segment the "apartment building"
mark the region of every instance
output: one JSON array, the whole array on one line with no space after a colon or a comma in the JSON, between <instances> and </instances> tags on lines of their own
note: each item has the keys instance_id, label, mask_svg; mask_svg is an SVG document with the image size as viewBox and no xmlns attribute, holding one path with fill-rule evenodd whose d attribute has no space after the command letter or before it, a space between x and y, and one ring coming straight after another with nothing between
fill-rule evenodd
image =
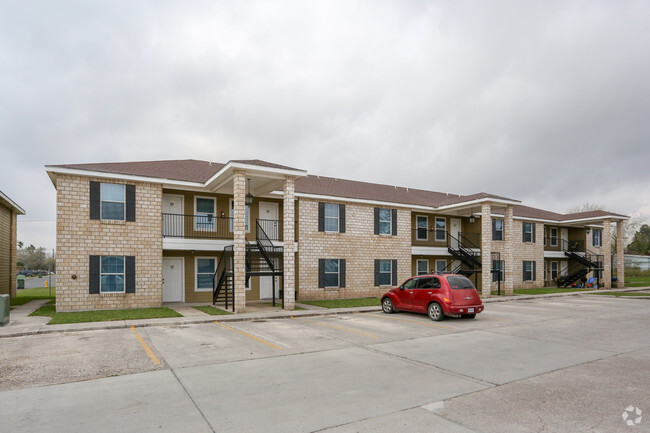
<instances>
[{"instance_id":1,"label":"apartment building","mask_svg":"<svg viewBox=\"0 0 650 433\"><path fill-rule=\"evenodd\" d=\"M26 214L24 210L1 191L0 192L0 294L9 294L12 298L16 296L17 244L17 216Z\"/></svg>"},{"instance_id":2,"label":"apartment building","mask_svg":"<svg viewBox=\"0 0 650 433\"><path fill-rule=\"evenodd\" d=\"M486 298L497 288L508 295L515 289L580 283L593 276L605 288L612 287L612 230L618 234L616 240L618 285L623 285L623 226L627 216L601 211L564 215L522 205L520 201L487 193L460 195L310 175L307 171L258 160L238 160L221 163L193 160L175 160L45 166L57 192L57 311L160 306L164 302L215 302L237 312L245 311L247 300L276 299L287 309L293 309L296 300L378 296L416 273L453 272L468 275Z\"/></svg>"}]
</instances>

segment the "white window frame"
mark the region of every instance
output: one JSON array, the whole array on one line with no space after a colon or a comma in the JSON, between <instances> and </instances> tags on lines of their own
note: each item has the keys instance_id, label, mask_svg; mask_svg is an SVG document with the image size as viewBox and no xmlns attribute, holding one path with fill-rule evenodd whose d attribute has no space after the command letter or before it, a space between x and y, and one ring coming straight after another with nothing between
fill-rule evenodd
<instances>
[{"instance_id":1,"label":"white window frame","mask_svg":"<svg viewBox=\"0 0 650 433\"><path fill-rule=\"evenodd\" d=\"M113 293L125 293L126 289L126 257L122 255L108 255L104 256L100 256L100 267L99 271L100 285L100 293L112 294ZM105 257L122 257L123 261L123 273L102 273L102 259ZM115 275L122 276L124 282L122 291L106 291L102 290L102 276L108 276L111 275Z\"/></svg>"},{"instance_id":2,"label":"white window frame","mask_svg":"<svg viewBox=\"0 0 650 433\"><path fill-rule=\"evenodd\" d=\"M428 241L428 216L424 215L416 215L416 240L424 241ZM418 219L420 218L424 218L425 224L425 229L424 231L425 235L424 239L419 237L419 233L420 229Z\"/></svg>"},{"instance_id":3,"label":"white window frame","mask_svg":"<svg viewBox=\"0 0 650 433\"><path fill-rule=\"evenodd\" d=\"M340 209L339 204L333 203L324 203L323 211L324 225L324 232L332 233L336 233L340 232ZM327 214L327 210L326 210L328 206L334 206L336 209L337 217L328 217ZM334 218L336 221L336 230L328 230L327 225L327 219L333 220Z\"/></svg>"},{"instance_id":4,"label":"white window frame","mask_svg":"<svg viewBox=\"0 0 650 433\"><path fill-rule=\"evenodd\" d=\"M126 184L120 184L105 182L100 182L100 219L110 221L126 221ZM103 213L103 209L102 202L113 203L123 203L123 214L121 219L110 219L104 218ZM122 187L123 193L124 201L104 200L102 196L103 194L103 185L116 185Z\"/></svg>"},{"instance_id":5,"label":"white window frame","mask_svg":"<svg viewBox=\"0 0 650 433\"><path fill-rule=\"evenodd\" d=\"M524 261L524 266L525 266L525 262L530 264L530 270L526 270L524 267L524 273L522 277L523 282L524 281L535 281L534 276L534 264L533 266L534 261ZM530 274L530 278L526 278L526 277L528 273Z\"/></svg>"},{"instance_id":6,"label":"white window frame","mask_svg":"<svg viewBox=\"0 0 650 433\"><path fill-rule=\"evenodd\" d=\"M444 270L447 266L447 260L443 259L436 259L435 262L435 269L436 273L441 272L438 270L439 266L438 265L442 263L443 264L442 269Z\"/></svg>"},{"instance_id":7,"label":"white window frame","mask_svg":"<svg viewBox=\"0 0 650 433\"><path fill-rule=\"evenodd\" d=\"M337 275L337 285L335 286L327 285L327 283L324 284L324 288L339 288L341 283L340 278L341 274L340 273L341 269L340 265L341 263L340 259L326 259L324 260L329 260L336 261L338 264L337 268L337 272L327 272L326 269L326 265L324 262L323 267L323 272L325 275L330 274L330 275L335 274Z\"/></svg>"},{"instance_id":8,"label":"white window frame","mask_svg":"<svg viewBox=\"0 0 650 433\"><path fill-rule=\"evenodd\" d=\"M416 275L425 275L429 274L429 260L425 259L417 259L416 264ZM423 261L426 265L425 269L427 270L423 273L420 272L420 266L419 266Z\"/></svg>"},{"instance_id":9,"label":"white window frame","mask_svg":"<svg viewBox=\"0 0 650 433\"><path fill-rule=\"evenodd\" d=\"M559 277L559 262L557 261L551 261L550 264L550 274L549 272L550 278L548 279L552 280ZM553 275L554 271L555 273L555 278ZM555 266L555 270L553 269Z\"/></svg>"},{"instance_id":10,"label":"white window frame","mask_svg":"<svg viewBox=\"0 0 650 433\"><path fill-rule=\"evenodd\" d=\"M380 236L381 235L392 235L392 210L388 208L379 208L378 217L378 221L379 225L378 227ZM386 224L387 222L389 228L388 233L382 233L381 226L382 228L382 223ZM387 211L388 215L388 220L384 219L381 219L382 210Z\"/></svg>"},{"instance_id":11,"label":"white window frame","mask_svg":"<svg viewBox=\"0 0 650 433\"><path fill-rule=\"evenodd\" d=\"M558 242L559 230L557 227L550 227L549 232L550 246L552 247L556 247L558 246ZM553 234L554 230L555 232L555 237Z\"/></svg>"},{"instance_id":12,"label":"white window frame","mask_svg":"<svg viewBox=\"0 0 650 433\"><path fill-rule=\"evenodd\" d=\"M600 229L592 229L593 233L592 237L592 241L594 247L602 247L602 230ZM596 239L596 237L598 242L593 242ZM598 234L597 236L595 235Z\"/></svg>"},{"instance_id":13,"label":"white window frame","mask_svg":"<svg viewBox=\"0 0 650 433\"><path fill-rule=\"evenodd\" d=\"M492 240L495 241L503 241L505 240L504 233L505 220L499 218L495 218L494 221L499 221L501 222L501 229L499 230L496 227L496 222L494 224ZM501 239L494 239L494 233L498 233L499 232L501 233Z\"/></svg>"},{"instance_id":14,"label":"white window frame","mask_svg":"<svg viewBox=\"0 0 650 433\"><path fill-rule=\"evenodd\" d=\"M533 243L533 238L534 226L532 222L524 222L524 239L526 238L526 235L530 235L530 239L528 240L524 240L524 242L527 243ZM530 228L530 231L526 230L526 226Z\"/></svg>"},{"instance_id":15,"label":"white window frame","mask_svg":"<svg viewBox=\"0 0 650 433\"><path fill-rule=\"evenodd\" d=\"M380 288L382 286L388 286L392 285L392 260L388 260L380 259L379 268L379 275L388 273L389 277L389 279L388 277L389 282L385 284L379 284ZM387 272L383 272L382 270L381 263L383 261L388 262L391 269Z\"/></svg>"},{"instance_id":16,"label":"white window frame","mask_svg":"<svg viewBox=\"0 0 650 433\"><path fill-rule=\"evenodd\" d=\"M447 227L446 218L442 217L435 217L435 241L446 241L446 237ZM445 228L441 229L438 228L438 222L441 221L444 223L444 227ZM438 236L440 230L442 230L442 237Z\"/></svg>"},{"instance_id":17,"label":"white window frame","mask_svg":"<svg viewBox=\"0 0 650 433\"><path fill-rule=\"evenodd\" d=\"M208 288L198 288L198 263L199 259L214 259L214 271L212 272L212 276L217 269L218 263L217 257L213 256L198 256L194 258L194 288L195 292L212 292L213 288L212 287ZM206 274L205 272L201 274Z\"/></svg>"},{"instance_id":18,"label":"white window frame","mask_svg":"<svg viewBox=\"0 0 650 433\"><path fill-rule=\"evenodd\" d=\"M250 233L251 231L250 206L245 204L245 233ZM230 219L229 226L229 232L233 232L234 221L233 217L234 207L234 199L230 198L229 201L229 215ZM248 225L246 222L248 220Z\"/></svg>"},{"instance_id":19,"label":"white window frame","mask_svg":"<svg viewBox=\"0 0 650 433\"><path fill-rule=\"evenodd\" d=\"M194 231L205 232L217 232L217 200L215 197L203 196L194 196ZM199 212L197 204L199 199L212 200L214 213ZM199 226L199 217L208 217L210 214L212 217L212 227L205 227Z\"/></svg>"}]
</instances>

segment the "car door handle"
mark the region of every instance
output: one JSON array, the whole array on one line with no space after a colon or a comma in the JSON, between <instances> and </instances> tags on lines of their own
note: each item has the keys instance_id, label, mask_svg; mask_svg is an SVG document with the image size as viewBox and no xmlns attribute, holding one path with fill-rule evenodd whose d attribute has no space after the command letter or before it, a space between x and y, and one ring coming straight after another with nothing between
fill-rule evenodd
<instances>
[{"instance_id":1,"label":"car door handle","mask_svg":"<svg viewBox=\"0 0 650 433\"><path fill-rule=\"evenodd\" d=\"M410 290L409 294L413 294L412 290L411 292Z\"/></svg>"},{"instance_id":2,"label":"car door handle","mask_svg":"<svg viewBox=\"0 0 650 433\"><path fill-rule=\"evenodd\" d=\"M429 290L428 294L432 294L431 290L430 292Z\"/></svg>"}]
</instances>

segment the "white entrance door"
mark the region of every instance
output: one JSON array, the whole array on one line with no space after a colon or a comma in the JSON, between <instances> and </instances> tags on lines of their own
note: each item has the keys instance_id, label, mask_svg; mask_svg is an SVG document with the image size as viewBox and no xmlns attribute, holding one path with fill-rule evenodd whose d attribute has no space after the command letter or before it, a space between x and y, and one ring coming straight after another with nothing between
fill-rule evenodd
<instances>
[{"instance_id":1,"label":"white entrance door","mask_svg":"<svg viewBox=\"0 0 650 433\"><path fill-rule=\"evenodd\" d=\"M163 194L162 210L163 214L163 233L165 236L180 237L184 236L183 198L184 196L167 194Z\"/></svg>"},{"instance_id":2,"label":"white entrance door","mask_svg":"<svg viewBox=\"0 0 650 433\"><path fill-rule=\"evenodd\" d=\"M163 302L183 302L184 300L183 265L183 258L163 258Z\"/></svg>"},{"instance_id":3,"label":"white entrance door","mask_svg":"<svg viewBox=\"0 0 650 433\"><path fill-rule=\"evenodd\" d=\"M452 237L456 239L451 239L453 245L451 245L452 247L457 249L459 245L458 244L456 240L459 239L459 235L461 231L461 221L462 220L453 218L451 219L450 220L450 229L449 231Z\"/></svg>"},{"instance_id":4,"label":"white entrance door","mask_svg":"<svg viewBox=\"0 0 650 433\"><path fill-rule=\"evenodd\" d=\"M561 238L560 247L563 248L565 247L565 241L569 242L568 241L568 228L561 228L560 232L561 234Z\"/></svg>"},{"instance_id":5,"label":"white entrance door","mask_svg":"<svg viewBox=\"0 0 650 433\"><path fill-rule=\"evenodd\" d=\"M260 299L271 299L273 296L273 287L272 289L273 278L275 278L275 295L276 299L279 299L279 292L280 288L279 285L279 281L277 277L267 276L259 276L260 284Z\"/></svg>"},{"instance_id":6,"label":"white entrance door","mask_svg":"<svg viewBox=\"0 0 650 433\"><path fill-rule=\"evenodd\" d=\"M278 203L264 202L259 202L259 221L260 225L267 235L272 240L279 240L279 212Z\"/></svg>"}]
</instances>

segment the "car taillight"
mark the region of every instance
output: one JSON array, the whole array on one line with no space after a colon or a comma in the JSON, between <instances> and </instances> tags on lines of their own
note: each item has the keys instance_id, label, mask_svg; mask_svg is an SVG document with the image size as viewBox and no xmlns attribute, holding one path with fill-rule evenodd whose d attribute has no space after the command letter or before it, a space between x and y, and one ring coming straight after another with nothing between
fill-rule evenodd
<instances>
[{"instance_id":1,"label":"car taillight","mask_svg":"<svg viewBox=\"0 0 650 433\"><path fill-rule=\"evenodd\" d=\"M451 304L452 302L451 300L447 298L443 298L443 301L446 303Z\"/></svg>"}]
</instances>

